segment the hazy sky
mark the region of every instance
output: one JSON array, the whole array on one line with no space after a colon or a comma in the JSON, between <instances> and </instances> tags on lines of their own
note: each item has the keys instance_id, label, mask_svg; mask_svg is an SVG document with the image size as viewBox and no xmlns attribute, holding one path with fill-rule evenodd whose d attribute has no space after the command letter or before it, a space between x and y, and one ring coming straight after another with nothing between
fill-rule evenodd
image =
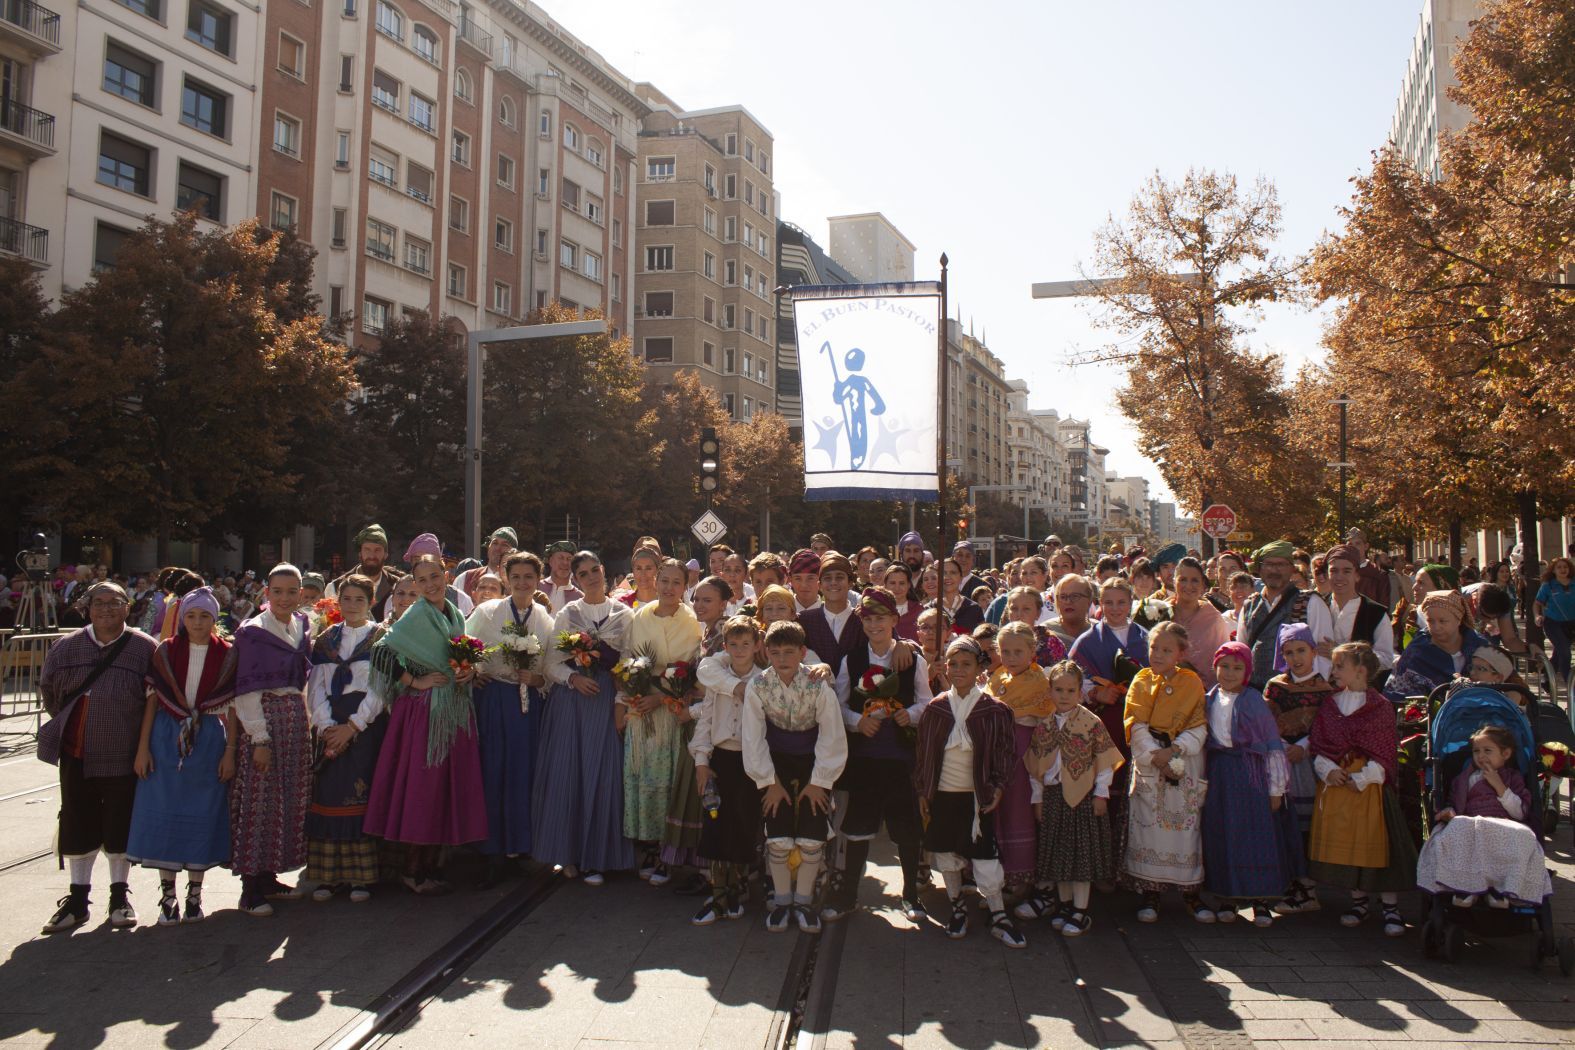
<instances>
[{"instance_id":1,"label":"hazy sky","mask_svg":"<svg viewBox=\"0 0 1575 1050\"><path fill-rule=\"evenodd\" d=\"M1277 184L1284 210L1283 253L1299 256L1337 223L1336 208L1350 197L1350 182L1385 139L1420 15L1421 0L1106 0L968 3L804 0L790 5L702 0L546 0L546 11L634 80L650 80L688 109L741 103L770 130L782 216L827 244L826 215L880 210L917 246L916 277L934 278L942 250L949 254L953 306L1005 363L1009 376L1028 380L1032 405L1095 420L1094 439L1110 448L1111 472L1159 477L1156 469L1134 449L1130 430L1111 404L1118 376L1110 370L1067 367L1067 355L1108 341L1090 322L1092 306L1073 300L1033 301L1031 282L1073 278L1091 254L1091 235L1111 212L1124 213L1133 194L1154 170L1177 179L1191 166L1226 170L1248 182L1262 174ZM1295 363L1319 353L1320 318L1282 309L1264 317L1254 343Z\"/></svg>"}]
</instances>

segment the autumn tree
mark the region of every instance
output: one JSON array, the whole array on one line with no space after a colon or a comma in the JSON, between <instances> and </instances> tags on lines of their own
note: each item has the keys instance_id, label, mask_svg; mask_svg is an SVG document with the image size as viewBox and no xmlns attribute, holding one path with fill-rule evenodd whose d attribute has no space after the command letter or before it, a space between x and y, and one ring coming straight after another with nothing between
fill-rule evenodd
<instances>
[{"instance_id":1,"label":"autumn tree","mask_svg":"<svg viewBox=\"0 0 1575 1050\"><path fill-rule=\"evenodd\" d=\"M630 341L605 334L530 340L515 346L491 346L485 366L486 451L484 461L483 522L516 526L522 544L540 549L552 523L569 516L583 521L582 541L608 552L626 550L636 532L636 504L628 485L630 476L649 469L653 421L642 397L645 366L631 353ZM573 310L552 303L528 318L528 323L559 323L578 319ZM463 442L463 401L461 397L460 438Z\"/></svg>"},{"instance_id":2,"label":"autumn tree","mask_svg":"<svg viewBox=\"0 0 1575 1050\"><path fill-rule=\"evenodd\" d=\"M281 240L249 221L217 232L199 232L190 214L168 222L150 222L127 241L115 265L63 297L48 334L19 356L12 380L13 425L34 439L23 461L14 465L23 499L43 504L64 531L114 538L155 535L162 562L173 539L222 539L232 507L264 507L287 497L300 481L289 462L295 433L337 407L352 386L344 350L324 337L322 318L312 314L281 315L276 271Z\"/></svg>"},{"instance_id":3,"label":"autumn tree","mask_svg":"<svg viewBox=\"0 0 1575 1050\"><path fill-rule=\"evenodd\" d=\"M1488 4L1454 59L1459 86L1450 93L1473 113L1468 127L1440 143L1440 178L1414 171L1393 151L1377 155L1370 172L1358 179L1342 233L1320 244L1309 272L1319 297L1337 305L1328 336L1330 382L1351 388L1376 439L1389 449L1388 478L1382 462L1367 463L1359 485L1393 504L1413 528L1438 535L1450 522L1495 526L1518 514L1529 558L1536 558L1536 516L1569 507L1575 494L1575 433L1567 422L1575 408L1571 355L1575 339L1575 292L1568 280L1575 226L1575 140L1569 133L1575 89L1575 9L1558 0L1501 0Z\"/></svg>"},{"instance_id":4,"label":"autumn tree","mask_svg":"<svg viewBox=\"0 0 1575 1050\"><path fill-rule=\"evenodd\" d=\"M1270 246L1281 229L1281 211L1274 186L1262 178L1244 192L1232 175L1193 170L1178 184L1155 174L1136 196L1125 219L1112 217L1095 235L1094 269L1110 278L1094 283L1103 309L1096 322L1121 336L1121 342L1083 355L1075 363L1114 363L1126 371L1116 402L1138 431L1138 448L1158 465L1167 484L1184 507L1195 514L1210 502L1229 502L1249 528L1272 534L1298 523L1307 504L1308 473L1284 440L1289 407L1280 358L1253 351L1246 343L1250 322L1264 303L1295 298L1295 264L1273 254Z\"/></svg>"}]
</instances>

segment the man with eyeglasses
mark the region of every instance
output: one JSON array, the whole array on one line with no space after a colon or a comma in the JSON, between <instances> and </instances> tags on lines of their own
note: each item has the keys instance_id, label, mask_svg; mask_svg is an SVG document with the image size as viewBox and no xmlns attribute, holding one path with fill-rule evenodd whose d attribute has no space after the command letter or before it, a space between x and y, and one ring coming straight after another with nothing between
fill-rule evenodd
<instances>
[{"instance_id":1,"label":"man with eyeglasses","mask_svg":"<svg viewBox=\"0 0 1575 1050\"><path fill-rule=\"evenodd\" d=\"M89 625L66 635L48 652L39 688L49 720L38 733L38 757L59 767L61 801L56 851L69 868L69 891L42 932L62 932L87 923L93 865L101 848L109 862L110 886L109 915L111 926L134 926L138 920L129 898L129 861L126 854L137 777L133 769L145 704L145 680L156 645L152 637L126 625L130 604L126 590L115 582L100 582L86 592Z\"/></svg>"}]
</instances>

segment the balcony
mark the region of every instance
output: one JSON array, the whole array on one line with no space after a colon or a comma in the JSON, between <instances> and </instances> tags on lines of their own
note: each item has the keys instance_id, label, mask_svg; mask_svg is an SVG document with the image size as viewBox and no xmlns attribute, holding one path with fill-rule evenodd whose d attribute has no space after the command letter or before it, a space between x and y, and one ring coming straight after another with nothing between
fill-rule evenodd
<instances>
[{"instance_id":1,"label":"balcony","mask_svg":"<svg viewBox=\"0 0 1575 1050\"><path fill-rule=\"evenodd\" d=\"M0 0L0 36L13 40L35 56L54 54L60 52L60 16L56 12L28 0Z\"/></svg>"},{"instance_id":2,"label":"balcony","mask_svg":"<svg viewBox=\"0 0 1575 1050\"><path fill-rule=\"evenodd\" d=\"M40 267L48 267L48 231L13 219L0 218L0 254L18 256Z\"/></svg>"},{"instance_id":3,"label":"balcony","mask_svg":"<svg viewBox=\"0 0 1575 1050\"><path fill-rule=\"evenodd\" d=\"M0 140L9 141L36 157L52 156L55 152L54 139L55 120L54 116L21 104L11 99L0 100Z\"/></svg>"},{"instance_id":4,"label":"balcony","mask_svg":"<svg viewBox=\"0 0 1575 1050\"><path fill-rule=\"evenodd\" d=\"M492 56L492 36L479 28L467 13L462 13L460 21L460 39L474 48L490 60Z\"/></svg>"}]
</instances>

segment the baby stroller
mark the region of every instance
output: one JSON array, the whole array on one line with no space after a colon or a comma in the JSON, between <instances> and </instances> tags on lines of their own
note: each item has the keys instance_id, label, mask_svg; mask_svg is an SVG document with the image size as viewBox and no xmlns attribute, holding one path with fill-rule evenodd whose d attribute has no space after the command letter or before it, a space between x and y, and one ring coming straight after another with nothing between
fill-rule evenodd
<instances>
[{"instance_id":1,"label":"baby stroller","mask_svg":"<svg viewBox=\"0 0 1575 1050\"><path fill-rule=\"evenodd\" d=\"M1433 813L1448 807L1451 784L1470 759L1470 736L1486 723L1505 727L1516 737L1514 760L1533 798L1528 823L1540 839L1542 834L1542 800L1546 787L1531 724L1516 703L1495 689L1478 685L1454 690L1429 720L1429 760ZM1451 893L1433 894L1423 890L1428 917L1422 928L1424 953L1431 958L1440 954L1451 963L1457 961L1468 931L1480 937L1504 937L1535 933L1532 966L1537 969L1545 958L1556 957L1562 974L1575 973L1575 938L1555 936L1550 897L1534 905L1512 902L1509 908L1494 908L1481 901L1469 908L1455 907Z\"/></svg>"}]
</instances>

